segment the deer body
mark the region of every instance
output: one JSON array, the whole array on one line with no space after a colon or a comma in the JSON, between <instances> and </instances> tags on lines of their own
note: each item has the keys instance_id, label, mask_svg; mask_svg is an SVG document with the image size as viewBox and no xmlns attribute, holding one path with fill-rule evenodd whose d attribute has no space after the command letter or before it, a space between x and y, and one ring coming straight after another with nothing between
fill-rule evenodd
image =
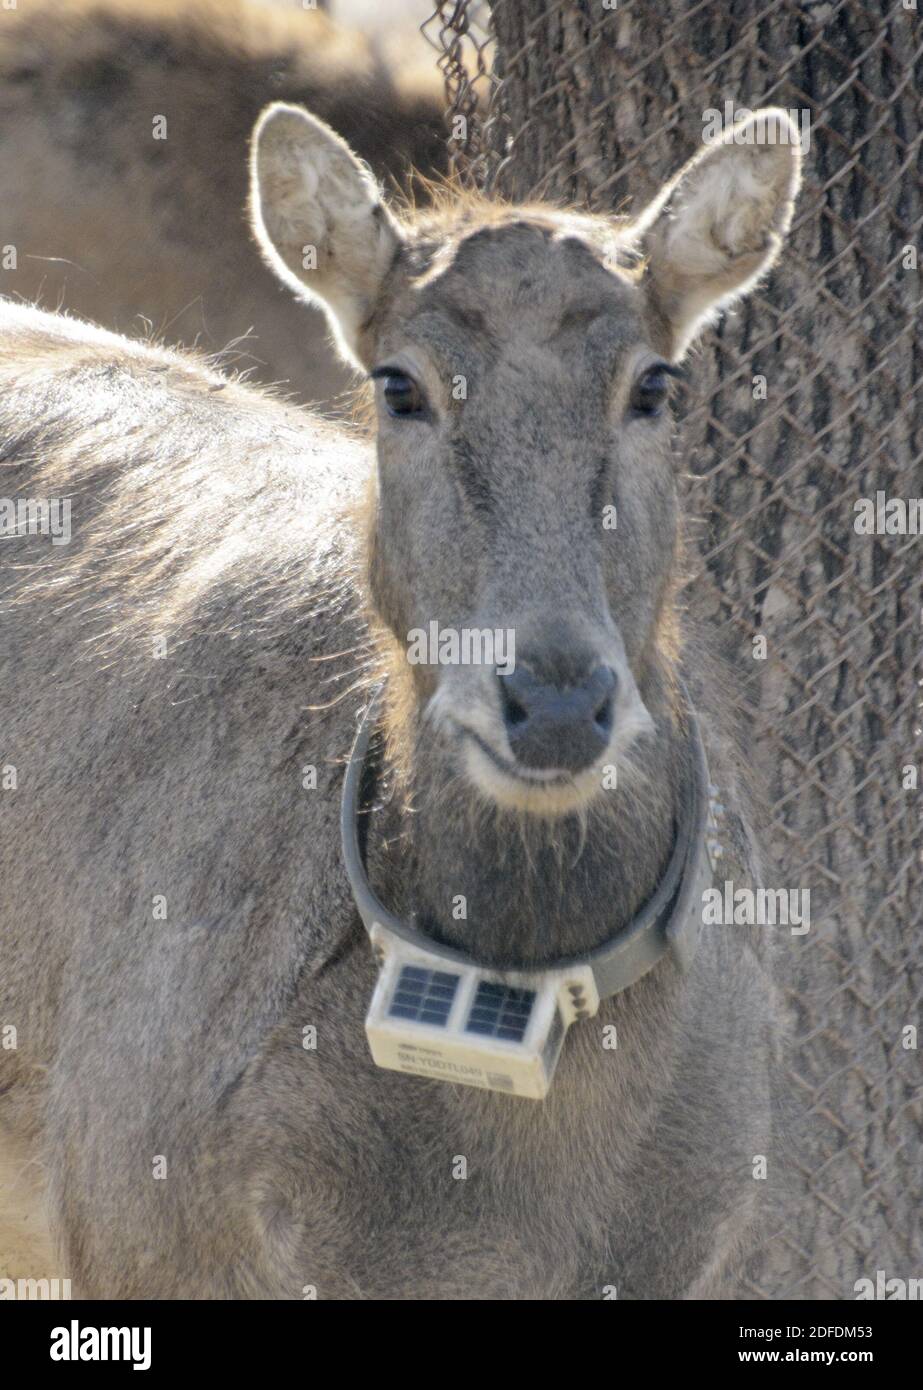
<instances>
[{"instance_id":1,"label":"deer body","mask_svg":"<svg viewBox=\"0 0 923 1390\"><path fill-rule=\"evenodd\" d=\"M301 111L273 107L257 136L253 182L258 234L285 279L295 278L288 246L318 245L321 297L348 353L386 381L374 482L364 442L176 355L30 310L4 305L0 350L0 416L9 495L73 497L74 540L54 551L39 536L6 541L0 611L6 651L3 761L18 773L3 802L0 1022L17 1024L18 1046L1 1056L0 1125L32 1140L45 1170L49 1220L79 1294L139 1297L541 1298L710 1296L725 1290L761 1194L752 1161L773 1145L770 1093L777 1010L758 952L731 929L707 931L688 974L667 960L570 1031L550 1096L536 1103L375 1069L362 1030L376 972L339 855L338 795L367 676L387 681L386 767L370 823L369 875L380 899L491 966L539 966L608 941L653 893L669 855L686 764L680 669L701 715L713 774L730 806L727 850L743 874L756 872L733 752L704 650L680 655L675 603L677 502L664 429L646 407L662 385L648 361L680 353L705 305L729 296L768 264L788 217L797 169L771 154L722 150L693 165L665 228L651 215L649 256L662 291L651 299L583 241L593 227L518 211L449 234L400 232L342 142ZM430 619L514 626L523 681L502 685L496 671L406 665L402 637ZM671 236L708 221L718 160L750 201L737 219L741 245L699 256L691 286L671 262ZM598 507L618 496L620 553L598 534ZM457 412L439 394L454 362L469 386ZM606 672L605 696L581 704L589 670ZM618 795L599 793L599 767L619 766ZM601 362L617 381L609 405Z\"/></svg>"}]
</instances>

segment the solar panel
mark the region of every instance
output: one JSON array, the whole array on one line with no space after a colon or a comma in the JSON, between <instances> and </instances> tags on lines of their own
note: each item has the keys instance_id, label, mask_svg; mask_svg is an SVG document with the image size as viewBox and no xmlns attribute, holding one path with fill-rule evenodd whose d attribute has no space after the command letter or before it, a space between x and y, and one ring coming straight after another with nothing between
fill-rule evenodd
<instances>
[{"instance_id":1,"label":"solar panel","mask_svg":"<svg viewBox=\"0 0 923 1390\"><path fill-rule=\"evenodd\" d=\"M534 991L510 987L500 983L481 980L478 985L465 1028L466 1032L516 1042L523 1041L536 996Z\"/></svg>"},{"instance_id":2,"label":"solar panel","mask_svg":"<svg viewBox=\"0 0 923 1390\"><path fill-rule=\"evenodd\" d=\"M546 1095L570 1024L578 1017L595 1013L599 1003L591 968L583 965L538 974L538 981L481 969L472 963L426 952L376 923L370 933L380 972L365 1021L372 1057L378 1066L428 1079L490 1090L512 1097L540 1099Z\"/></svg>"},{"instance_id":3,"label":"solar panel","mask_svg":"<svg viewBox=\"0 0 923 1390\"><path fill-rule=\"evenodd\" d=\"M460 975L406 964L401 970L388 1011L391 1017L442 1027L446 1025L459 983Z\"/></svg>"}]
</instances>

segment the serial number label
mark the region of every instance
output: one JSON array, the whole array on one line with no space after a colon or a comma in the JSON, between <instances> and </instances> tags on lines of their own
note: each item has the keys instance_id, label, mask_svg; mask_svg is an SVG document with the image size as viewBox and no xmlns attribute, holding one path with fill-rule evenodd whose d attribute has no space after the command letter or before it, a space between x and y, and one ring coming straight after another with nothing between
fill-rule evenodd
<instances>
[{"instance_id":1,"label":"serial number label","mask_svg":"<svg viewBox=\"0 0 923 1390\"><path fill-rule=\"evenodd\" d=\"M752 1328L739 1326L739 1334L741 1338L752 1338L770 1341L783 1337L789 1340L796 1340L802 1338L837 1339L842 1338L855 1338L859 1339L872 1336L873 1330L870 1326L856 1325L858 1326L821 1326L807 1327L791 1326L775 1328L758 1327Z\"/></svg>"}]
</instances>

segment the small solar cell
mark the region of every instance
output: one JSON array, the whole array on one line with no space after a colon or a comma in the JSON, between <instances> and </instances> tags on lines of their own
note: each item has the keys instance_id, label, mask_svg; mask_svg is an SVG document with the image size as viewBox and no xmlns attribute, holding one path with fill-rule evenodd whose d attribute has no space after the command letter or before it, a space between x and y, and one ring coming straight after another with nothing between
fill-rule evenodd
<instances>
[{"instance_id":1,"label":"small solar cell","mask_svg":"<svg viewBox=\"0 0 923 1390\"><path fill-rule=\"evenodd\" d=\"M419 966L403 966L388 1011L390 1016L444 1027L449 1017L460 977L449 972L433 971Z\"/></svg>"},{"instance_id":2,"label":"small solar cell","mask_svg":"<svg viewBox=\"0 0 923 1390\"><path fill-rule=\"evenodd\" d=\"M478 986L466 1025L466 1032L517 1042L523 1040L536 996L534 991L511 988L499 983L481 981Z\"/></svg>"}]
</instances>

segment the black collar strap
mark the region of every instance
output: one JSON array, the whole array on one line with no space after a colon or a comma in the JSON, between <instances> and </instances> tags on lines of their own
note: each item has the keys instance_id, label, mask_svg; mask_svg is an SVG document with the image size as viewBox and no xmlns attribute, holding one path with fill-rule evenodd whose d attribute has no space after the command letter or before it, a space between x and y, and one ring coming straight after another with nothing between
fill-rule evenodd
<instances>
[{"instance_id":1,"label":"black collar strap","mask_svg":"<svg viewBox=\"0 0 923 1390\"><path fill-rule=\"evenodd\" d=\"M706 841L709 800L709 779L704 750L696 716L687 698L686 705L692 767L673 852L665 874L653 895L629 923L606 944L582 956L529 969L493 972L514 977L521 986L555 972L590 969L600 1001L630 987L670 952L681 970L688 971L696 953L702 914L703 893L712 883L712 871ZM370 701L360 725L345 776L341 810L341 839L344 862L355 903L373 945L383 929L414 948L457 966L484 970L466 954L444 946L389 912L373 892L366 872L359 826L361 793L369 746L381 703L381 686Z\"/></svg>"}]
</instances>

